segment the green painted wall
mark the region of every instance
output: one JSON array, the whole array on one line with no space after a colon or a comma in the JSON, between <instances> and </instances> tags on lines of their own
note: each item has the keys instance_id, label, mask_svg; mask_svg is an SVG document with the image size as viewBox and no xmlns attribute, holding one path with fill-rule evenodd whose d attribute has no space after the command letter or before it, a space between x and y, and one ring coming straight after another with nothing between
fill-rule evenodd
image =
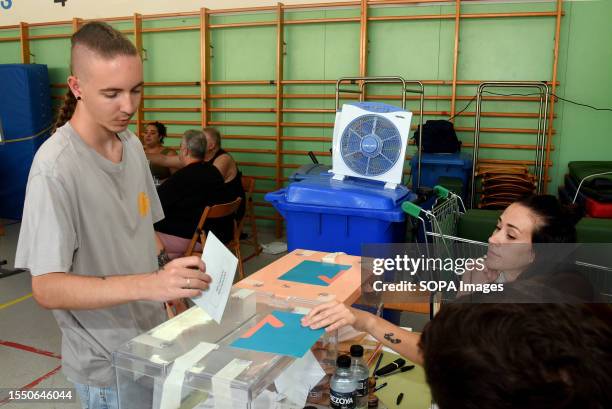
<instances>
[{"instance_id":1,"label":"green painted wall","mask_svg":"<svg viewBox=\"0 0 612 409\"><path fill-rule=\"evenodd\" d=\"M564 21L564 31L561 39L563 46L560 53L559 77L561 85L557 95L598 107L612 108L612 48L610 44L612 37L612 25L610 21L612 14L612 1L603 0L599 1L575 2L567 3L567 12ZM559 134L556 140L558 148L553 159L556 164L553 174L554 185L563 184L563 176L566 172L568 162L578 160L612 160L612 111L596 111L571 104L560 102L558 112L559 119L556 124Z\"/></svg>"},{"instance_id":2,"label":"green painted wall","mask_svg":"<svg viewBox=\"0 0 612 409\"><path fill-rule=\"evenodd\" d=\"M551 80L555 19L550 17L501 19L462 19L458 77L462 80ZM612 1L565 2L560 51L558 95L597 106L612 107L612 48L608 45L612 35ZM407 79L450 80L452 75L454 20L433 19L421 21L373 21L369 23L368 75L399 75ZM359 49L359 23L329 23L285 26L285 79L334 79L358 74ZM211 68L212 80L273 80L275 76L276 27L217 28L211 33L212 53ZM612 160L612 113L594 111L559 101L556 112L551 191L555 193L570 160ZM199 81L199 33L195 31L144 33L143 40L147 58L144 65L145 81ZM69 39L33 40L31 46L34 62L48 64L52 82L66 82ZM530 11L554 11L555 3L468 4L462 6L462 13ZM431 15L454 13L454 6L371 7L370 16L418 14ZM337 17L358 17L359 9L348 9L304 11L286 13L286 19ZM273 108L275 99L213 99L211 107ZM251 121L274 122L274 113L212 113L211 121ZM535 119L482 118L482 127L536 128ZM240 93L275 94L273 85L250 86L212 86L211 94ZM489 133L481 135L481 143L534 143L534 135ZM484 102L483 111L536 112L537 106L533 103ZM211 16L211 24L273 20L275 13ZM274 127L220 126L222 134L274 136ZM508 159L533 159L534 151L482 149L481 157ZM332 128L310 127L286 127L285 136L331 137ZM333 100L312 99L285 99L285 108L333 108ZM289 85L284 92L295 94L332 94L335 87L326 85ZM333 114L286 113L284 122L333 122ZM0 63L18 63L20 54L18 42L0 42ZM228 148L274 149L274 141L228 140L223 143ZM328 151L331 143L285 141L284 150ZM146 113L146 120L199 120L200 113ZM199 100L147 100L145 107L199 107ZM156 87L146 89L147 94L199 94L199 87ZM143 22L144 27L157 27L200 24L194 17ZM238 161L274 163L274 155L234 153ZM429 111L450 111L450 100L429 100L424 108ZM274 176L274 168L245 166L243 170L247 174ZM426 86L426 95L450 95L450 86ZM70 28L33 28L31 35L64 32ZM393 94L397 90L387 85L369 89L372 94ZM310 162L306 156L285 155L285 162L298 164ZM456 119L457 126L474 127L473 116L461 116ZM474 96L475 86L458 86L458 95ZM275 186L272 181L258 180L258 189L272 190ZM192 126L170 125L170 133L179 134ZM471 143L472 132L461 132L460 139ZM0 37L16 36L18 31L0 31ZM270 208L258 208L258 214L273 214ZM457 111L465 107L467 101L457 101ZM408 109L417 110L416 102L409 102ZM117 24L117 28L128 29L131 24ZM178 139L168 140L168 145L178 145ZM65 90L54 89L54 95L61 95ZM284 173L287 177L293 171L287 168ZM262 201L261 195L256 195L255 201ZM474 103L466 111L474 111Z\"/></svg>"}]
</instances>

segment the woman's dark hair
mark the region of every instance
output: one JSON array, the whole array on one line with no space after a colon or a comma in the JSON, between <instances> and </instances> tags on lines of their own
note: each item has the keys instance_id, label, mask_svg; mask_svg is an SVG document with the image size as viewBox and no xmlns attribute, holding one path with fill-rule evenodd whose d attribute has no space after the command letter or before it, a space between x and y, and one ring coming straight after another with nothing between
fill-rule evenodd
<instances>
[{"instance_id":1,"label":"woman's dark hair","mask_svg":"<svg viewBox=\"0 0 612 409\"><path fill-rule=\"evenodd\" d=\"M612 313L609 305L579 304L486 303L482 304L450 303L443 306L434 319L427 324L420 339L419 346L424 358L424 370L433 398L441 409L536 409L545 408L568 409L607 409L612 399L612 374L609 369L612 365Z\"/></svg>"},{"instance_id":2,"label":"woman's dark hair","mask_svg":"<svg viewBox=\"0 0 612 409\"><path fill-rule=\"evenodd\" d=\"M102 57L108 59L121 55L135 56L139 55L138 51L131 41L121 33L105 23L97 21L92 21L84 25L76 32L71 36L71 73L74 74L74 55L75 47L80 46L84 47ZM69 87L66 94L55 125L55 129L60 127L70 120L76 108L77 100Z\"/></svg>"},{"instance_id":3,"label":"woman's dark hair","mask_svg":"<svg viewBox=\"0 0 612 409\"><path fill-rule=\"evenodd\" d=\"M578 208L562 204L557 198L551 195L531 195L514 202L530 210L539 220L534 227L532 234L532 246L535 259L516 281L531 280L568 297L586 301L592 301L594 292L591 283L579 272L576 266L576 254L578 250L576 224L581 216Z\"/></svg>"},{"instance_id":4,"label":"woman's dark hair","mask_svg":"<svg viewBox=\"0 0 612 409\"><path fill-rule=\"evenodd\" d=\"M157 130L159 135L159 143L162 144L164 139L167 135L167 129L165 125L157 121L149 123L148 122L147 126L152 126L156 127Z\"/></svg>"},{"instance_id":5,"label":"woman's dark hair","mask_svg":"<svg viewBox=\"0 0 612 409\"><path fill-rule=\"evenodd\" d=\"M551 195L530 195L516 202L532 211L538 218L541 222L536 224L532 234L532 243L575 243L577 238L576 235L576 224L580 218L577 208L572 207L561 204L557 198Z\"/></svg>"},{"instance_id":6,"label":"woman's dark hair","mask_svg":"<svg viewBox=\"0 0 612 409\"><path fill-rule=\"evenodd\" d=\"M531 211L538 219L532 232L532 245L535 258L526 271L521 274L520 280L536 279L541 280L553 280L557 274L568 274L570 278L576 274L575 257L576 246L577 236L575 226L580 217L576 209L562 204L554 195L530 195L519 200L515 203L525 207Z\"/></svg>"}]
</instances>

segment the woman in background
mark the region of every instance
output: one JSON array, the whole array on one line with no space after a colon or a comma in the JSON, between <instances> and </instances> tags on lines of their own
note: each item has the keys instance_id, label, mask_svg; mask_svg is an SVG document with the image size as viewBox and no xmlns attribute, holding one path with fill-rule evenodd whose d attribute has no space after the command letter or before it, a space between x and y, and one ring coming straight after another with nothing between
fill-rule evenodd
<instances>
[{"instance_id":1,"label":"woman in background","mask_svg":"<svg viewBox=\"0 0 612 409\"><path fill-rule=\"evenodd\" d=\"M242 201L237 213L237 220L242 219L245 211L246 200L245 193L242 183L242 174L237 165L233 157L226 151L221 148L221 134L216 128L208 127L203 129L207 142L207 150L204 161L211 164L217 168L223 176L226 188L233 197L241 197Z\"/></svg>"},{"instance_id":2,"label":"woman in background","mask_svg":"<svg viewBox=\"0 0 612 409\"><path fill-rule=\"evenodd\" d=\"M167 128L161 123L156 121L146 125L143 137L143 145L146 155L157 154L168 156L176 156L177 154L174 150L163 146L163 141L167 134ZM158 180L163 181L168 178L176 169L151 162L150 165L151 172L154 178Z\"/></svg>"}]
</instances>

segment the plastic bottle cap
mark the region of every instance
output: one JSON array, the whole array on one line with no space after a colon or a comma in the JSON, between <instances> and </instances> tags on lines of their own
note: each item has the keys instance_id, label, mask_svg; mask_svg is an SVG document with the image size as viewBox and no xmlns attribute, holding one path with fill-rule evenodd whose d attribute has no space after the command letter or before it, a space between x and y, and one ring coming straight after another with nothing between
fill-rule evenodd
<instances>
[{"instance_id":1,"label":"plastic bottle cap","mask_svg":"<svg viewBox=\"0 0 612 409\"><path fill-rule=\"evenodd\" d=\"M350 353L352 357L363 357L364 351L363 347L360 345L352 345L350 348Z\"/></svg>"},{"instance_id":2,"label":"plastic bottle cap","mask_svg":"<svg viewBox=\"0 0 612 409\"><path fill-rule=\"evenodd\" d=\"M351 364L351 360L349 356L347 355L342 355L337 358L337 366L340 368L349 368Z\"/></svg>"}]
</instances>

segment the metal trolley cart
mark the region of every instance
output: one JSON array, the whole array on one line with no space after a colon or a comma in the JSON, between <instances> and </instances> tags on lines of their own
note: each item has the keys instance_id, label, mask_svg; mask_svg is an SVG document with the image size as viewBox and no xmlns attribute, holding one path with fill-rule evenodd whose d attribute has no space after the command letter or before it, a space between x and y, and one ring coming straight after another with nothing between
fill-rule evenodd
<instances>
[{"instance_id":1,"label":"metal trolley cart","mask_svg":"<svg viewBox=\"0 0 612 409\"><path fill-rule=\"evenodd\" d=\"M439 185L434 187L435 200L431 210L427 210L412 202L403 202L402 209L413 218L419 222L423 233L424 242L422 247L427 258L446 259L476 259L486 254L487 248L487 243L466 239L457 236L457 227L460 216L466 212L464 203L460 196ZM425 279L437 281L452 281L457 283L461 277L453 272L441 271L436 271L432 273L427 272L425 277L416 275L417 279ZM455 293L451 292L443 294L438 291L432 291L430 297L430 316L436 311L439 304L447 299L455 297Z\"/></svg>"},{"instance_id":2,"label":"metal trolley cart","mask_svg":"<svg viewBox=\"0 0 612 409\"><path fill-rule=\"evenodd\" d=\"M488 243L468 239L457 236L458 224L461 215L465 213L465 207L460 196L453 193L441 186L435 186L434 191L436 197L432 210L426 210L411 202L403 202L402 209L412 217L419 222L424 234L425 243L423 243L424 252L428 258L475 259L485 256L487 252ZM611 281L612 266L610 257L606 255L603 244L575 243L577 244L565 244L565 250L574 252L575 257L574 262L577 270L589 281L594 291L593 295L595 301L608 302L612 297L612 286ZM430 311L434 311L434 306L454 298L456 294L451 292L444 293L432 292L430 299ZM445 281L452 280L456 282L460 281L461 275L451 272L443 271L438 274L426 275L428 279Z\"/></svg>"},{"instance_id":3,"label":"metal trolley cart","mask_svg":"<svg viewBox=\"0 0 612 409\"><path fill-rule=\"evenodd\" d=\"M452 255L451 246L451 241L457 241L482 245L483 243L471 240L464 239L456 236L457 232L457 226L460 216L466 212L465 206L461 197L440 185L436 185L432 191L435 196L435 200L431 210L427 210L416 204L411 202L404 202L402 206L403 210L412 217L420 221L427 243L435 244L444 247L448 255Z\"/></svg>"}]
</instances>

